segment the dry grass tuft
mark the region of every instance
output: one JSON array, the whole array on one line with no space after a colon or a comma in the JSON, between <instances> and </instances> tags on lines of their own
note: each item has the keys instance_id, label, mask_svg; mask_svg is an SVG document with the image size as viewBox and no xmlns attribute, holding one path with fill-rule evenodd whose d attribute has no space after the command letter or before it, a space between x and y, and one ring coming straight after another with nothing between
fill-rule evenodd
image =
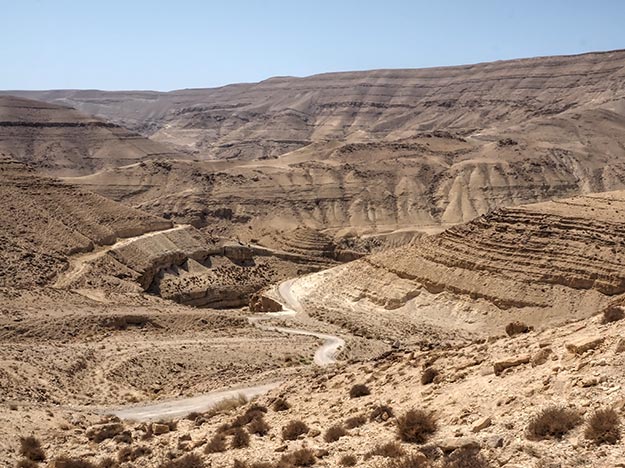
<instances>
[{"instance_id":1,"label":"dry grass tuft","mask_svg":"<svg viewBox=\"0 0 625 468\"><path fill-rule=\"evenodd\" d=\"M603 444L615 444L621 439L620 423L620 419L618 414L615 410L610 408L611 409L600 409L595 411L589 418L587 422L584 434L587 439L591 440L598 445Z\"/></svg>"},{"instance_id":2,"label":"dry grass tuft","mask_svg":"<svg viewBox=\"0 0 625 468\"><path fill-rule=\"evenodd\" d=\"M363 426L367 421L366 417L362 415L358 415L358 416L351 417L345 420L344 426L349 429L352 429Z\"/></svg>"},{"instance_id":3,"label":"dry grass tuft","mask_svg":"<svg viewBox=\"0 0 625 468\"><path fill-rule=\"evenodd\" d=\"M278 464L278 468L287 468L289 465L299 467L303 467L312 466L316 463L316 458L312 450L308 448L303 448L290 453L283 456Z\"/></svg>"},{"instance_id":4,"label":"dry grass tuft","mask_svg":"<svg viewBox=\"0 0 625 468\"><path fill-rule=\"evenodd\" d=\"M291 406L285 399L281 398L277 398L273 403L272 408L273 406L273 410L278 412L290 410Z\"/></svg>"},{"instance_id":5,"label":"dry grass tuft","mask_svg":"<svg viewBox=\"0 0 625 468\"><path fill-rule=\"evenodd\" d=\"M552 406L542 410L531 419L527 429L527 436L531 439L560 438L576 426L581 422L581 418L577 410L572 409L559 406Z\"/></svg>"},{"instance_id":6,"label":"dry grass tuft","mask_svg":"<svg viewBox=\"0 0 625 468\"><path fill-rule=\"evenodd\" d=\"M387 462L383 467L386 468L430 468L431 465L424 456L416 454L411 454L413 455L408 455L402 458L390 459Z\"/></svg>"},{"instance_id":7,"label":"dry grass tuft","mask_svg":"<svg viewBox=\"0 0 625 468\"><path fill-rule=\"evenodd\" d=\"M19 453L27 459L35 462L44 461L46 457L39 440L33 436L29 436L25 437L21 437L19 441L20 441L20 449Z\"/></svg>"},{"instance_id":8,"label":"dry grass tuft","mask_svg":"<svg viewBox=\"0 0 625 468\"><path fill-rule=\"evenodd\" d=\"M268 424L262 416L254 419L248 426L248 430L251 434L255 434L259 436L264 436L269 433L270 428Z\"/></svg>"},{"instance_id":9,"label":"dry grass tuft","mask_svg":"<svg viewBox=\"0 0 625 468\"><path fill-rule=\"evenodd\" d=\"M405 442L421 444L425 443L428 437L432 434L436 432L437 428L436 420L433 414L420 410L415 410L413 409L397 419L397 432L399 439Z\"/></svg>"},{"instance_id":10,"label":"dry grass tuft","mask_svg":"<svg viewBox=\"0 0 625 468\"><path fill-rule=\"evenodd\" d=\"M207 454L214 453L224 452L227 450L226 443L226 436L221 432L217 432L207 444L203 452Z\"/></svg>"},{"instance_id":11,"label":"dry grass tuft","mask_svg":"<svg viewBox=\"0 0 625 468\"><path fill-rule=\"evenodd\" d=\"M54 468L97 468L96 465L91 462L90 461L76 458L69 458L64 456L60 456L54 460L53 464Z\"/></svg>"},{"instance_id":12,"label":"dry grass tuft","mask_svg":"<svg viewBox=\"0 0 625 468\"><path fill-rule=\"evenodd\" d=\"M247 398L243 395L238 395L238 396L225 399L221 401L211 408L209 414L226 413L230 412L244 405L248 402Z\"/></svg>"},{"instance_id":13,"label":"dry grass tuft","mask_svg":"<svg viewBox=\"0 0 625 468\"><path fill-rule=\"evenodd\" d=\"M406 452L400 444L396 442L389 442L384 444L379 445L366 454L365 459L371 458L373 456L377 456L387 458L399 458L405 456Z\"/></svg>"},{"instance_id":14,"label":"dry grass tuft","mask_svg":"<svg viewBox=\"0 0 625 468\"><path fill-rule=\"evenodd\" d=\"M338 463L342 466L351 467L356 466L357 462L357 457L351 454L348 454L343 456L342 456Z\"/></svg>"},{"instance_id":15,"label":"dry grass tuft","mask_svg":"<svg viewBox=\"0 0 625 468\"><path fill-rule=\"evenodd\" d=\"M231 442L231 447L234 449L244 448L249 446L250 441L250 437L248 433L243 428L239 427L234 429L233 434L233 438Z\"/></svg>"},{"instance_id":16,"label":"dry grass tuft","mask_svg":"<svg viewBox=\"0 0 625 468\"><path fill-rule=\"evenodd\" d=\"M201 457L196 454L189 453L182 456L173 460L169 460L160 464L158 468L205 468L205 464Z\"/></svg>"},{"instance_id":17,"label":"dry grass tuft","mask_svg":"<svg viewBox=\"0 0 625 468\"><path fill-rule=\"evenodd\" d=\"M295 440L301 435L305 434L309 432L309 428L303 421L299 420L291 420L287 425L282 428L282 438L285 440Z\"/></svg>"},{"instance_id":18,"label":"dry grass tuft","mask_svg":"<svg viewBox=\"0 0 625 468\"><path fill-rule=\"evenodd\" d=\"M334 442L347 435L347 431L343 426L339 424L340 425L335 425L331 427L325 432L324 437L324 441L328 443Z\"/></svg>"},{"instance_id":19,"label":"dry grass tuft","mask_svg":"<svg viewBox=\"0 0 625 468\"><path fill-rule=\"evenodd\" d=\"M351 399L352 398L357 398L365 396L370 395L370 389L364 384L356 384L351 388L349 394Z\"/></svg>"},{"instance_id":20,"label":"dry grass tuft","mask_svg":"<svg viewBox=\"0 0 625 468\"><path fill-rule=\"evenodd\" d=\"M17 462L16 467L17 468L38 468L39 464L31 460L27 459L22 459Z\"/></svg>"}]
</instances>

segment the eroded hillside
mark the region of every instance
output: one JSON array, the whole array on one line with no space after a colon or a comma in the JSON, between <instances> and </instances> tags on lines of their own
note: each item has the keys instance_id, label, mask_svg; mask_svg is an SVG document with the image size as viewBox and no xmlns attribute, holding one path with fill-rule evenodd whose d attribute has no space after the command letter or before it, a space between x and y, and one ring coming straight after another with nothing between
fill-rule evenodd
<instances>
[{"instance_id":1,"label":"eroded hillside","mask_svg":"<svg viewBox=\"0 0 625 468\"><path fill-rule=\"evenodd\" d=\"M49 175L77 175L88 174L103 168L123 166L147 159L181 157L165 146L110 122L82 114L74 109L64 106L10 96L0 96L0 152L15 160L29 164Z\"/></svg>"}]
</instances>

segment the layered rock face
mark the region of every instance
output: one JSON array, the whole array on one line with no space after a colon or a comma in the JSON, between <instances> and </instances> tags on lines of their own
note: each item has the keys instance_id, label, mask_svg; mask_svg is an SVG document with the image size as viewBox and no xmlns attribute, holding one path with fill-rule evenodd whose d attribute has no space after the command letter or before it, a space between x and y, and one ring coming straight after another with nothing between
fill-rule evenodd
<instances>
[{"instance_id":1,"label":"layered rock face","mask_svg":"<svg viewBox=\"0 0 625 468\"><path fill-rule=\"evenodd\" d=\"M123 205L58 180L38 176L25 165L10 159L0 157L0 202L2 209L0 220L0 286L26 287L46 284L68 266L67 259L69 255L93 250L96 245L111 244L119 237L127 237L171 227L171 222Z\"/></svg>"},{"instance_id":2,"label":"layered rock face","mask_svg":"<svg viewBox=\"0 0 625 468\"><path fill-rule=\"evenodd\" d=\"M84 115L71 108L10 96L0 96L0 151L13 159L30 164L49 175L78 175L91 173L106 167L116 167L134 163L145 159L178 157L172 150L160 144L112 123Z\"/></svg>"},{"instance_id":3,"label":"layered rock face","mask_svg":"<svg viewBox=\"0 0 625 468\"><path fill-rule=\"evenodd\" d=\"M278 155L313 142L333 140L367 141L384 139L395 140L413 136L419 132L443 129L466 134L500 125L508 126L539 117L555 115L593 102L593 106L622 107L625 70L625 50L563 57L547 57L438 68L331 73L302 78L280 77L253 84L240 84L211 89L180 90L167 93L147 92L57 91L19 93L25 96L48 101L67 103L86 113L98 115L154 138L195 151L203 157L253 159Z\"/></svg>"},{"instance_id":4,"label":"layered rock face","mask_svg":"<svg viewBox=\"0 0 625 468\"><path fill-rule=\"evenodd\" d=\"M324 318L349 326L361 327L364 322L372 324L369 333L376 328L390 335L402 336L400 324L405 322L418 329L419 325L462 330L469 333L501 333L507 323L517 319L531 325L544 327L552 323L581 318L597 313L612 304L621 302L625 294L624 252L625 236L625 192L619 191L499 210L461 226L454 227L440 234L426 237L407 246L364 258L356 262L304 278L295 286L303 303L311 305Z\"/></svg>"}]
</instances>

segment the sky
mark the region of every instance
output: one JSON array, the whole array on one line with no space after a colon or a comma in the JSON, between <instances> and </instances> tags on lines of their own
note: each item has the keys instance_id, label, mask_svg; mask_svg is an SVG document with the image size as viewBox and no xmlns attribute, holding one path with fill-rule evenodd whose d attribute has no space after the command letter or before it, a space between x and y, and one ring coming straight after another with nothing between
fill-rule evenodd
<instances>
[{"instance_id":1,"label":"sky","mask_svg":"<svg viewBox=\"0 0 625 468\"><path fill-rule=\"evenodd\" d=\"M322 72L392 68L413 68L465 64L504 59L577 53L625 48L625 0L434 0L428 1L412 0L228 0L224 1L198 0L0 0L0 89L144 89L165 90L218 86L239 82L255 82L274 76L306 76Z\"/></svg>"}]
</instances>

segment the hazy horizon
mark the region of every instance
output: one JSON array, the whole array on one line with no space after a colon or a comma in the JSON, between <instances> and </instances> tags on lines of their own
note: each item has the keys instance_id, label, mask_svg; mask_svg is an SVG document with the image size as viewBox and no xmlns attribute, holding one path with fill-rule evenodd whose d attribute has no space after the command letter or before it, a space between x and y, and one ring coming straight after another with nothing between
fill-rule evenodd
<instances>
[{"instance_id":1,"label":"hazy horizon","mask_svg":"<svg viewBox=\"0 0 625 468\"><path fill-rule=\"evenodd\" d=\"M240 83L252 83L278 76L303 77L323 73L381 69L440 67L555 55L571 55L625 48L625 33L619 19L625 17L625 3L609 0L594 2L556 0L548 3L532 0L519 5L485 0L469 3L450 0L434 4L396 0L380 2L347 0L337 4L327 1L294 4L276 0L260 3L249 1L231 2L227 5L193 0L157 3L140 0L127 4L117 0L108 2L105 7L68 0L53 2L27 0L3 5L6 26L0 32L5 47L0 52L5 71L0 78L0 90L37 90L74 89L171 91L180 89L211 88Z\"/></svg>"}]
</instances>

